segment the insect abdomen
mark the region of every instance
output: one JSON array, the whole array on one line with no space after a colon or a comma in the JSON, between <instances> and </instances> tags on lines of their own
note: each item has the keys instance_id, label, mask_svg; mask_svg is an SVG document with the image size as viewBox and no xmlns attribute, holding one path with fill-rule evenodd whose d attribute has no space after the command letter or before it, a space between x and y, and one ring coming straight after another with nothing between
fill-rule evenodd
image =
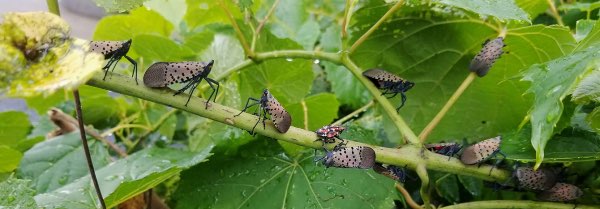
<instances>
[{"instance_id":1,"label":"insect abdomen","mask_svg":"<svg viewBox=\"0 0 600 209\"><path fill-rule=\"evenodd\" d=\"M536 190L547 190L551 188L556 184L557 180L557 173L551 169L547 168L541 168L536 171L529 167L519 167L515 172L520 187L527 189Z\"/></svg>"},{"instance_id":2,"label":"insect abdomen","mask_svg":"<svg viewBox=\"0 0 600 209\"><path fill-rule=\"evenodd\" d=\"M538 199L548 201L569 201L574 200L578 198L583 195L583 192L576 186L571 184L563 183L556 183L552 188L541 193L537 194Z\"/></svg>"},{"instance_id":3,"label":"insect abdomen","mask_svg":"<svg viewBox=\"0 0 600 209\"><path fill-rule=\"evenodd\" d=\"M291 125L291 117L289 114L273 96L267 90L267 107L266 107L269 114L271 115L274 125L278 131L282 133L286 133L289 129Z\"/></svg>"}]
</instances>

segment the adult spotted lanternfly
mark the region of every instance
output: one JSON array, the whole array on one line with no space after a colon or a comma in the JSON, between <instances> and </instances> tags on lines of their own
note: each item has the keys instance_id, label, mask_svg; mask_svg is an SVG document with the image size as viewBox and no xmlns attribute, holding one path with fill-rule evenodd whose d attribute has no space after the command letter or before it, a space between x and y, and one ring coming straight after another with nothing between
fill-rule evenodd
<instances>
[{"instance_id":1,"label":"adult spotted lanternfly","mask_svg":"<svg viewBox=\"0 0 600 209\"><path fill-rule=\"evenodd\" d=\"M253 97L248 98L246 104L244 108L240 113L234 116L239 116L243 112L244 112L250 107L257 105L259 105L258 114L259 119L258 120L252 129L250 133L254 133L254 130L262 118L263 128L267 127L266 126L265 121L267 119L267 113L271 115L275 128L281 133L287 132L291 125L291 117L289 114L273 96L268 90L269 89L264 89L262 95L260 99L252 98ZM254 103L250 104L250 101L254 101Z\"/></svg>"},{"instance_id":2,"label":"adult spotted lanternfly","mask_svg":"<svg viewBox=\"0 0 600 209\"><path fill-rule=\"evenodd\" d=\"M434 144L429 144L425 145L425 148L431 151L439 154L448 156L448 161L449 159L460 151L462 147L463 146L457 143L436 143Z\"/></svg>"},{"instance_id":3,"label":"adult spotted lanternfly","mask_svg":"<svg viewBox=\"0 0 600 209\"><path fill-rule=\"evenodd\" d=\"M482 165L480 164L488 159L496 156L496 154L501 154L504 158L506 157L500 150L501 137L499 136L497 137L491 138L477 143L465 148L461 156L461 161L465 164L470 165L477 164ZM502 161L498 159L494 166L495 167ZM493 166L490 170L490 175L493 168Z\"/></svg>"},{"instance_id":4,"label":"adult spotted lanternfly","mask_svg":"<svg viewBox=\"0 0 600 209\"><path fill-rule=\"evenodd\" d=\"M405 92L411 89L414 85L414 83L406 80L402 78L384 70L380 69L370 69L364 72L363 71L363 76L367 77L377 88L384 90L382 95L392 95L386 98L391 98L395 96L400 92L402 101L400 106L395 110L399 111L400 108L403 107L407 98L406 97Z\"/></svg>"},{"instance_id":5,"label":"adult spotted lanternfly","mask_svg":"<svg viewBox=\"0 0 600 209\"><path fill-rule=\"evenodd\" d=\"M343 139L339 138L340 134L345 130L345 128L341 126L331 125L326 125L319 129L315 132L319 138L315 141L321 140L324 144L327 143L334 143L336 139L341 140L339 141L343 142Z\"/></svg>"},{"instance_id":6,"label":"adult spotted lanternfly","mask_svg":"<svg viewBox=\"0 0 600 209\"><path fill-rule=\"evenodd\" d=\"M352 168L360 168L365 169L372 168L375 163L375 152L372 148L363 146L347 147L340 146L336 146L331 152L326 150L326 155L322 158L317 160L322 160L322 163L327 167Z\"/></svg>"},{"instance_id":7,"label":"adult spotted lanternfly","mask_svg":"<svg viewBox=\"0 0 600 209\"><path fill-rule=\"evenodd\" d=\"M406 170L393 165L389 165L386 167L379 163L375 163L373 167L373 170L378 173L382 175L386 176L396 181L404 183L406 181L407 173L406 175Z\"/></svg>"},{"instance_id":8,"label":"adult spotted lanternfly","mask_svg":"<svg viewBox=\"0 0 600 209\"><path fill-rule=\"evenodd\" d=\"M520 167L515 170L514 175L517 178L519 187L526 189L537 190L547 190L552 188L556 183L558 179L558 174L557 170L550 168L541 168L537 170L533 170L533 168L529 167Z\"/></svg>"},{"instance_id":9,"label":"adult spotted lanternfly","mask_svg":"<svg viewBox=\"0 0 600 209\"><path fill-rule=\"evenodd\" d=\"M179 94L190 88L188 99L185 104L186 107L194 91L203 79L207 81L213 91L211 93L208 99L207 99L205 108L208 108L209 101L214 97L213 101L215 101L220 86L218 82L212 79L207 77L211 71L214 61L213 59L209 62L194 62L190 61L184 62L161 62L155 63L148 68L144 75L144 84L149 87L166 87L169 85L176 83L182 83L187 82L185 86L176 92L174 95Z\"/></svg>"},{"instance_id":10,"label":"adult spotted lanternfly","mask_svg":"<svg viewBox=\"0 0 600 209\"><path fill-rule=\"evenodd\" d=\"M480 78L486 75L494 62L503 54L502 48L505 46L503 42L503 37L499 37L492 40L488 40L483 44L483 48L481 50L473 59L470 64L469 70L476 73Z\"/></svg>"},{"instance_id":11,"label":"adult spotted lanternfly","mask_svg":"<svg viewBox=\"0 0 600 209\"><path fill-rule=\"evenodd\" d=\"M105 70L105 74L103 79L105 79L108 73L109 68L112 66L112 72L119 60L124 57L134 66L133 70L132 77L135 77L136 83L138 83L137 76L137 62L130 57L126 55L130 48L132 40L131 39L124 41L90 41L90 51L100 53L104 55L105 59L109 59L107 63L103 69Z\"/></svg>"},{"instance_id":12,"label":"adult spotted lanternfly","mask_svg":"<svg viewBox=\"0 0 600 209\"><path fill-rule=\"evenodd\" d=\"M538 194L537 197L538 199L546 201L569 201L574 200L582 196L583 194L582 190L580 189L576 186L571 184L563 183L556 183L553 187L545 191Z\"/></svg>"}]
</instances>

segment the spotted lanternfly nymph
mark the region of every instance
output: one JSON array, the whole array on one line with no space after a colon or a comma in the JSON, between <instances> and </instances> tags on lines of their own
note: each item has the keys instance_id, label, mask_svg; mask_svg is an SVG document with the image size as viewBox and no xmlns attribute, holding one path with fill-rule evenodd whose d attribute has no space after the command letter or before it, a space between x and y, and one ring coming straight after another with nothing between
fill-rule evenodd
<instances>
[{"instance_id":1,"label":"spotted lanternfly nymph","mask_svg":"<svg viewBox=\"0 0 600 209\"><path fill-rule=\"evenodd\" d=\"M214 103L220 86L217 81L208 77L214 63L214 59L209 62L196 62L192 61L180 62L161 62L155 63L148 68L144 75L144 84L149 87L166 87L169 85L177 83L183 83L187 82L184 87L178 90L174 95L178 95L188 89L190 89L188 98L184 106L188 104L194 91L203 79L207 81L212 90L213 90L206 102L205 108L208 108L209 101L213 98Z\"/></svg>"},{"instance_id":2,"label":"spotted lanternfly nymph","mask_svg":"<svg viewBox=\"0 0 600 209\"><path fill-rule=\"evenodd\" d=\"M465 148L461 156L461 161L465 164L470 165L477 164L481 165L481 163L499 154L506 158L506 157L500 150L501 137L500 136L492 138L477 143ZM502 160L497 160L494 167L498 165ZM490 170L490 174L493 169L493 166Z\"/></svg>"},{"instance_id":3,"label":"spotted lanternfly nymph","mask_svg":"<svg viewBox=\"0 0 600 209\"><path fill-rule=\"evenodd\" d=\"M339 138L341 134L345 129L345 128L341 126L331 125L326 125L316 131L315 132L319 138L315 141L321 140L324 144L327 143L334 143L336 139L337 139L343 142L343 139Z\"/></svg>"},{"instance_id":4,"label":"spotted lanternfly nymph","mask_svg":"<svg viewBox=\"0 0 600 209\"><path fill-rule=\"evenodd\" d=\"M252 129L251 134L254 133L254 130L262 118L263 128L267 127L266 126L265 121L267 119L267 114L271 115L272 120L276 129L281 133L286 133L291 125L291 117L288 113L268 90L269 89L264 89L262 95L260 99L252 98L253 97L248 98L246 104L244 108L240 113L234 116L238 116L252 106L259 105L258 112L258 120ZM253 101L252 105L249 101Z\"/></svg>"},{"instance_id":5,"label":"spotted lanternfly nymph","mask_svg":"<svg viewBox=\"0 0 600 209\"><path fill-rule=\"evenodd\" d=\"M375 163L373 167L373 169L375 172L390 178L396 181L404 183L406 180L407 175L406 172L405 168L401 168L393 165L389 165L386 167L379 163Z\"/></svg>"},{"instance_id":6,"label":"spotted lanternfly nymph","mask_svg":"<svg viewBox=\"0 0 600 209\"><path fill-rule=\"evenodd\" d=\"M439 154L448 156L448 160L449 160L462 149L462 145L461 145L457 143L437 143L433 144L426 144L425 147L428 150Z\"/></svg>"},{"instance_id":7,"label":"spotted lanternfly nymph","mask_svg":"<svg viewBox=\"0 0 600 209\"><path fill-rule=\"evenodd\" d=\"M321 159L323 164L327 167L350 168L360 168L365 169L372 168L375 163L375 152L372 148L363 146L347 147L343 147L337 146L331 151L326 150L326 155Z\"/></svg>"},{"instance_id":8,"label":"spotted lanternfly nymph","mask_svg":"<svg viewBox=\"0 0 600 209\"><path fill-rule=\"evenodd\" d=\"M561 202L574 200L582 196L583 194L582 190L580 189L576 186L571 184L563 183L556 183L553 187L545 191L538 194L537 197L538 199L546 201L561 201Z\"/></svg>"},{"instance_id":9,"label":"spotted lanternfly nymph","mask_svg":"<svg viewBox=\"0 0 600 209\"><path fill-rule=\"evenodd\" d=\"M130 48L132 41L131 39L124 41L90 41L90 51L100 53L104 55L105 59L109 59L107 63L102 69L105 70L105 74L103 80L105 79L111 66L113 71L120 59L124 57L133 65L132 77L135 77L136 83L138 83L137 76L137 62L130 57L126 55Z\"/></svg>"},{"instance_id":10,"label":"spotted lanternfly nymph","mask_svg":"<svg viewBox=\"0 0 600 209\"><path fill-rule=\"evenodd\" d=\"M370 69L362 73L367 78L378 88L383 90L382 95L392 95L386 98L391 98L395 97L400 92L402 102L400 106L396 109L397 111L404 106L406 100L407 100L405 92L411 89L415 84L400 77L384 70L380 69Z\"/></svg>"},{"instance_id":11,"label":"spotted lanternfly nymph","mask_svg":"<svg viewBox=\"0 0 600 209\"><path fill-rule=\"evenodd\" d=\"M501 36L497 38L492 40L487 40L483 45L483 47L479 53L474 57L469 66L469 70L476 73L480 77L485 76L489 71L494 62L503 54L503 49L502 49L505 45Z\"/></svg>"},{"instance_id":12,"label":"spotted lanternfly nymph","mask_svg":"<svg viewBox=\"0 0 600 209\"><path fill-rule=\"evenodd\" d=\"M541 168L537 170L533 170L533 168L529 167L520 167L515 170L514 175L517 178L519 187L526 189L537 190L547 190L552 188L556 183L558 179L558 174L557 170L550 168Z\"/></svg>"}]
</instances>

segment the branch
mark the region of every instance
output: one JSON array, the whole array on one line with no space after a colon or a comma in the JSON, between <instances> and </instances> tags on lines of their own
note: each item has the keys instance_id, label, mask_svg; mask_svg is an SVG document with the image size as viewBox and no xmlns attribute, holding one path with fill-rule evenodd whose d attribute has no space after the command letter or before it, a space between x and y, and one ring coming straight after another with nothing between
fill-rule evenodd
<instances>
[{"instance_id":1,"label":"branch","mask_svg":"<svg viewBox=\"0 0 600 209\"><path fill-rule=\"evenodd\" d=\"M554 0L547 0L547 2L549 6L551 12L551 16L556 19L557 23L562 26L564 26L564 23L559 13L558 12L554 3Z\"/></svg>"},{"instance_id":2,"label":"branch","mask_svg":"<svg viewBox=\"0 0 600 209\"><path fill-rule=\"evenodd\" d=\"M399 183L395 183L395 188L399 191L400 191L404 198L406 202L411 208L416 209L422 209L422 207L414 201L408 191Z\"/></svg>"},{"instance_id":3,"label":"branch","mask_svg":"<svg viewBox=\"0 0 600 209\"><path fill-rule=\"evenodd\" d=\"M421 180L421 186L420 191L421 199L423 200L424 206L426 209L430 209L431 207L429 192L429 177L426 168L425 164L419 164L419 165L415 170Z\"/></svg>"},{"instance_id":4,"label":"branch","mask_svg":"<svg viewBox=\"0 0 600 209\"><path fill-rule=\"evenodd\" d=\"M504 208L533 208L556 209L571 209L575 208L582 209L597 209L597 206L565 204L561 203L545 202L527 201L521 200L492 200L488 201L480 201L464 203L443 207L438 209L481 209Z\"/></svg>"},{"instance_id":5,"label":"branch","mask_svg":"<svg viewBox=\"0 0 600 209\"><path fill-rule=\"evenodd\" d=\"M403 119L396 111L395 107L384 97L382 95L379 89L378 89L366 78L362 74L362 70L349 58L347 53L343 55L343 60L342 64L351 71L354 75L367 89L383 109L388 116L392 120L394 124L398 129L406 138L410 143L416 146L422 146L422 145L418 138Z\"/></svg>"},{"instance_id":6,"label":"branch","mask_svg":"<svg viewBox=\"0 0 600 209\"><path fill-rule=\"evenodd\" d=\"M205 99L196 97L192 97L188 106L184 106L186 100L188 95L184 94L173 96L174 91L166 88L160 89L149 88L142 85L136 85L133 79L128 76L112 73L110 73L112 77L103 82L101 73L96 75L86 84L96 87L158 103L189 112L215 121L246 130L251 130L256 122L258 118L251 114L243 113L237 117L233 117L241 111L239 110L211 102L208 109L205 109ZM510 177L510 172L495 168L489 176L488 173L492 167L488 165L482 165L481 167L464 165L458 159L452 158L449 162L446 156L440 155L427 151L423 151L420 147L409 145L403 147L399 149L380 147L351 141L348 140L348 146L368 146L373 148L376 152L378 162L402 167L406 164L408 168L414 169L421 164L427 164L428 169L476 177L485 180L502 182ZM274 127L271 121L267 121L267 129L256 128L255 132L264 136L296 144L302 146L317 149L322 149L322 143L316 141L317 137L314 132L307 130L291 127L287 133L283 134L279 133ZM332 149L334 145L330 145L326 148Z\"/></svg>"},{"instance_id":7,"label":"branch","mask_svg":"<svg viewBox=\"0 0 600 209\"><path fill-rule=\"evenodd\" d=\"M476 77L476 73L471 72L449 99L446 103L433 119L430 122L422 131L419 135L419 138L421 142L425 142L427 138L431 132L439 123L448 111L454 104Z\"/></svg>"},{"instance_id":8,"label":"branch","mask_svg":"<svg viewBox=\"0 0 600 209\"><path fill-rule=\"evenodd\" d=\"M251 50L254 51L255 49L256 42L260 33L266 22L272 14L277 6L279 4L280 0L275 0L275 1L270 9L258 26L254 32L251 46Z\"/></svg>"},{"instance_id":9,"label":"branch","mask_svg":"<svg viewBox=\"0 0 600 209\"><path fill-rule=\"evenodd\" d=\"M404 0L399 0L396 4L385 13L373 26L356 41L351 47L349 51L349 53L351 53L355 51L357 47L363 43L379 26L391 16L401 7L404 2Z\"/></svg>"},{"instance_id":10,"label":"branch","mask_svg":"<svg viewBox=\"0 0 600 209\"><path fill-rule=\"evenodd\" d=\"M248 44L246 39L235 19L227 7L223 2L222 0L219 0L219 4L225 12L227 17L229 18L231 23L242 46L247 57L252 57L254 56L254 52L253 52Z\"/></svg>"}]
</instances>

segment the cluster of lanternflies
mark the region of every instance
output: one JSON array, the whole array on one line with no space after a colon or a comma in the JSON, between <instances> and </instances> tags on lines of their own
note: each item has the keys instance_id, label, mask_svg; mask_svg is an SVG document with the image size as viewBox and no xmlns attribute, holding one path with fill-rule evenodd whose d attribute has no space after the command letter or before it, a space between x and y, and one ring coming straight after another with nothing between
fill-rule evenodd
<instances>
[{"instance_id":1,"label":"cluster of lanternflies","mask_svg":"<svg viewBox=\"0 0 600 209\"><path fill-rule=\"evenodd\" d=\"M341 126L329 125L316 130L317 140L322 142L326 155L314 161L320 161L327 167L372 169L376 172L400 182L405 182L407 176L405 168L377 163L375 151L371 148L366 146L359 146L347 147L345 141L339 137L345 128ZM161 88L177 83L185 83L184 87L175 92L175 96L189 89L189 95L185 104L187 107L194 90L204 78L213 90L206 102L205 109L211 100L215 101L219 88L219 83L208 76L215 61L203 62L185 61L187 62L159 62L152 64L144 74L143 81L146 86L156 88ZM558 182L559 173L554 170L544 168L536 170L529 167L520 167L514 171L513 178L517 178L518 188L537 191L539 199L550 201L571 201L582 195L582 191L574 185ZM501 137L499 136L476 143L463 149L463 146L457 143L447 143L429 144L424 147L435 153L450 157L460 154L460 162L469 165L479 165L499 154L504 155L500 150ZM265 129L269 114L275 128L282 133L287 132L291 125L291 116L268 90L264 89L262 95L259 99L249 97L245 106L238 116L252 106L259 105L254 114L258 116L258 120L250 132L253 135L256 127L261 121ZM413 87L414 83L382 69L369 69L362 74L382 91L382 95L392 98L399 94L401 95L401 103L396 111L403 107L407 99L405 92ZM137 63L131 58L126 55L131 45L131 40L125 41L94 41L90 43L91 51L103 54L108 61L104 68L105 72L104 79L112 65L112 71L120 59L124 57L134 66L132 76L136 78L137 84ZM499 37L490 41L485 42L481 50L471 62L469 69L481 77L486 75L494 62L502 55L504 45L503 38ZM338 142L332 150L327 150L324 145ZM501 160L497 159L492 169L499 164Z\"/></svg>"}]
</instances>

